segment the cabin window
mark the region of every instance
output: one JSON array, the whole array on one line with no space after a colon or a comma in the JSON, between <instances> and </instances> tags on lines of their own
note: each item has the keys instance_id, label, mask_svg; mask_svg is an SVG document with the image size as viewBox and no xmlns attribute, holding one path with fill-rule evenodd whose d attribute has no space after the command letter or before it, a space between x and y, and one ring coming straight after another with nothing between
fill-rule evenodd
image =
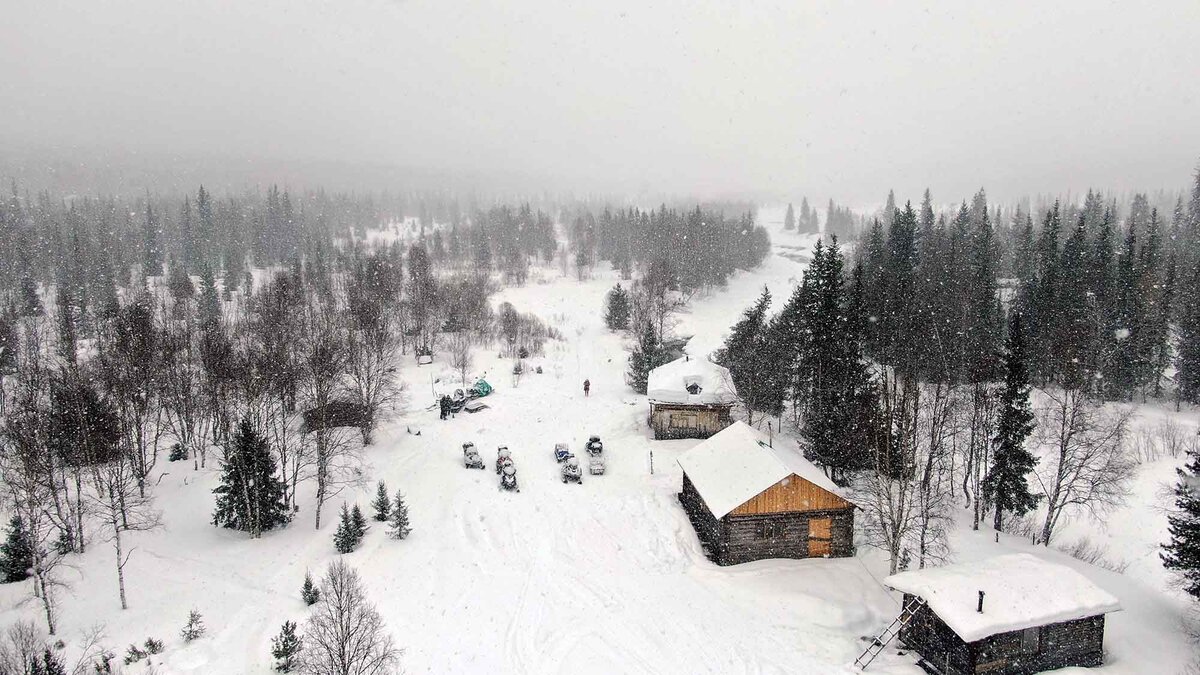
<instances>
[{"instance_id":1,"label":"cabin window","mask_svg":"<svg viewBox=\"0 0 1200 675\"><path fill-rule=\"evenodd\" d=\"M669 428L694 429L698 426L698 415L695 413L672 413L669 417Z\"/></svg>"},{"instance_id":2,"label":"cabin window","mask_svg":"<svg viewBox=\"0 0 1200 675\"><path fill-rule=\"evenodd\" d=\"M687 392L692 395L699 395L702 391L701 385L697 382L691 382L686 387Z\"/></svg>"},{"instance_id":3,"label":"cabin window","mask_svg":"<svg viewBox=\"0 0 1200 675\"><path fill-rule=\"evenodd\" d=\"M1021 643L1020 650L1022 654L1033 654L1038 652L1040 647L1040 627L1031 627L1023 630L1021 636Z\"/></svg>"}]
</instances>

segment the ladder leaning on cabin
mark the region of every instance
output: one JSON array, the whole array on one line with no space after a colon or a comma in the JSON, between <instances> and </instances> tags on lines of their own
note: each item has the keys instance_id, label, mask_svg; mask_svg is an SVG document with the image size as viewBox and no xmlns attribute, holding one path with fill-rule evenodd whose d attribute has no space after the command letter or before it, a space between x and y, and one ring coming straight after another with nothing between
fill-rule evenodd
<instances>
[{"instance_id":1,"label":"ladder leaning on cabin","mask_svg":"<svg viewBox=\"0 0 1200 675\"><path fill-rule=\"evenodd\" d=\"M903 607L902 611L891 624L882 631L856 660L854 664L864 671L870 664L897 635L920 608L925 605L924 599L916 596Z\"/></svg>"}]
</instances>

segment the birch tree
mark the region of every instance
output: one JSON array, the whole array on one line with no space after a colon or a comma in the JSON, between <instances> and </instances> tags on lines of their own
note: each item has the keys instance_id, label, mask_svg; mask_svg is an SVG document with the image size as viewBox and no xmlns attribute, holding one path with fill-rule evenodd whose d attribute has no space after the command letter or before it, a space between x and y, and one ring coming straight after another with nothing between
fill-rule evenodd
<instances>
[{"instance_id":1,"label":"birch tree","mask_svg":"<svg viewBox=\"0 0 1200 675\"><path fill-rule=\"evenodd\" d=\"M344 428L336 427L330 413L330 405L341 390L342 381L346 374L348 355L344 330L339 327L337 316L328 307L314 304L307 311L299 385L308 408L306 413L307 439L313 446L313 476L316 482L315 528L320 529L322 506L346 487L362 480L359 457L348 441Z\"/></svg>"},{"instance_id":2,"label":"birch tree","mask_svg":"<svg viewBox=\"0 0 1200 675\"><path fill-rule=\"evenodd\" d=\"M400 653L387 633L382 618L372 603L368 601L357 572L339 559L330 565L321 583L321 600L306 625L301 672L311 675L384 675L394 672Z\"/></svg>"},{"instance_id":3,"label":"birch tree","mask_svg":"<svg viewBox=\"0 0 1200 675\"><path fill-rule=\"evenodd\" d=\"M153 508L152 498L145 489L143 477L137 469L128 453L120 453L115 460L94 466L92 472L93 489L90 494L91 508L105 538L113 546L121 609L128 609L126 586L125 567L134 549L128 545L124 533L153 530L161 526L161 514Z\"/></svg>"},{"instance_id":4,"label":"birch tree","mask_svg":"<svg viewBox=\"0 0 1200 675\"><path fill-rule=\"evenodd\" d=\"M1107 409L1082 389L1044 389L1045 402L1038 412L1038 439L1047 452L1035 474L1047 506L1047 513L1042 529L1041 542L1048 547L1063 514L1074 511L1083 511L1097 517L1123 503L1137 465L1126 443L1131 412L1127 409Z\"/></svg>"}]
</instances>

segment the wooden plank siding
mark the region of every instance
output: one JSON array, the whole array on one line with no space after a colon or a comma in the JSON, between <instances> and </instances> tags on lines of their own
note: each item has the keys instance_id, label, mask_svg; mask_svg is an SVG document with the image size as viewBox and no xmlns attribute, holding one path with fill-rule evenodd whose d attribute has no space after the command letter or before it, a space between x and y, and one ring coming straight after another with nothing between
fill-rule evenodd
<instances>
[{"instance_id":1,"label":"wooden plank siding","mask_svg":"<svg viewBox=\"0 0 1200 675\"><path fill-rule=\"evenodd\" d=\"M787 512L804 512L818 510L828 510L852 508L852 504L844 499L792 473L790 476L752 498L732 511L730 515L757 515Z\"/></svg>"},{"instance_id":2,"label":"wooden plank siding","mask_svg":"<svg viewBox=\"0 0 1200 675\"><path fill-rule=\"evenodd\" d=\"M651 403L648 423L653 428L655 440L691 438L708 438L730 425L732 421L729 405L699 405Z\"/></svg>"},{"instance_id":3,"label":"wooden plank siding","mask_svg":"<svg viewBox=\"0 0 1200 675\"><path fill-rule=\"evenodd\" d=\"M936 615L928 605L923 605L900 631L899 638L904 646L917 652L923 658L919 664L928 672L943 675L987 674L992 675L1025 675L1068 667L1093 667L1103 664L1103 642L1105 617L1101 615L993 635L973 643L966 643ZM914 597L906 593L903 599L906 606ZM1033 632L1034 639L1025 638L1026 630Z\"/></svg>"},{"instance_id":4,"label":"wooden plank siding","mask_svg":"<svg viewBox=\"0 0 1200 675\"><path fill-rule=\"evenodd\" d=\"M708 555L718 565L730 565L768 558L847 557L854 554L853 538L854 506L838 497L840 506L833 508L785 511L774 513L751 513L736 515L736 510L719 519L714 516L685 472L679 499ZM821 490L810 483L813 489Z\"/></svg>"},{"instance_id":5,"label":"wooden plank siding","mask_svg":"<svg viewBox=\"0 0 1200 675\"><path fill-rule=\"evenodd\" d=\"M721 519L722 526L715 560L718 564L727 565L768 558L848 557L854 555L853 530L854 508L830 511L798 512L744 516L728 515ZM813 538L812 524L818 520L827 537Z\"/></svg>"}]
</instances>

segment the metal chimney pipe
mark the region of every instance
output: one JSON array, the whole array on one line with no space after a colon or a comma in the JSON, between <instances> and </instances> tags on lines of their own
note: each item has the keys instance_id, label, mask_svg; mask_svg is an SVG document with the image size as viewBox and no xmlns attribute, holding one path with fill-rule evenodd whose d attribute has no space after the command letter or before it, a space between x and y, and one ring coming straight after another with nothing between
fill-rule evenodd
<instances>
[{"instance_id":1,"label":"metal chimney pipe","mask_svg":"<svg viewBox=\"0 0 1200 675\"><path fill-rule=\"evenodd\" d=\"M983 612L984 600L985 592L981 590L978 593L978 599L977 612L981 613Z\"/></svg>"}]
</instances>

